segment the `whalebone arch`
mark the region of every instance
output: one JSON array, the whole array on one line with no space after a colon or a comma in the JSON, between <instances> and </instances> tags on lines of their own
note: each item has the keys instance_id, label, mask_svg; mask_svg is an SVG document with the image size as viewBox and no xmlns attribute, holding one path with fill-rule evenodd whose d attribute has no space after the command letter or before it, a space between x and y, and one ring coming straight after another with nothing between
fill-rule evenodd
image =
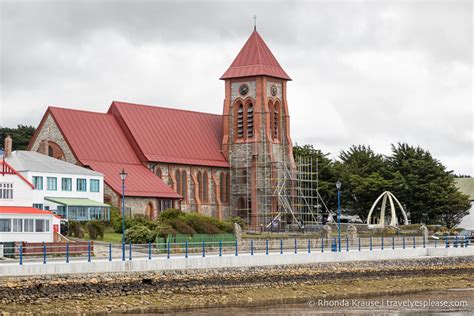
<instances>
[{"instance_id":1,"label":"whalebone arch","mask_svg":"<svg viewBox=\"0 0 474 316\"><path fill-rule=\"evenodd\" d=\"M394 226L392 227L398 226L398 219L397 215L394 200L399 208L403 217L404 225L408 225L408 219L405 211L402 205L398 199L390 191L385 191L376 199L371 208L368 215L367 219L367 223L369 227L374 228L383 228L385 225L385 210L386 212L387 201L389 202L390 210L390 214L391 216L389 226ZM372 216L376 207L381 200L381 204L379 222L375 224L371 223L372 221Z\"/></svg>"}]
</instances>

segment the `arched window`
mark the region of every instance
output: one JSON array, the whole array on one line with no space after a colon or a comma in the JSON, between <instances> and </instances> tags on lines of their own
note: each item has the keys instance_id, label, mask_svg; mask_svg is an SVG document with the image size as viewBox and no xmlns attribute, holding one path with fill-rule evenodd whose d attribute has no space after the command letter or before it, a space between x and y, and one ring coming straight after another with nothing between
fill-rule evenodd
<instances>
[{"instance_id":1,"label":"arched window","mask_svg":"<svg viewBox=\"0 0 474 316\"><path fill-rule=\"evenodd\" d=\"M203 184L203 188L202 193L203 191L202 202L203 202L207 203L209 200L209 195L208 178L208 174L205 170L203 173L203 181L202 179Z\"/></svg>"},{"instance_id":2,"label":"arched window","mask_svg":"<svg viewBox=\"0 0 474 316\"><path fill-rule=\"evenodd\" d=\"M175 188L177 193L181 195L182 186L181 183L181 174L180 170L176 170L175 174L176 184Z\"/></svg>"},{"instance_id":3,"label":"arched window","mask_svg":"<svg viewBox=\"0 0 474 316\"><path fill-rule=\"evenodd\" d=\"M202 177L202 173L200 171L197 173L198 189L198 195L202 203L202 194L203 186Z\"/></svg>"},{"instance_id":4,"label":"arched window","mask_svg":"<svg viewBox=\"0 0 474 316\"><path fill-rule=\"evenodd\" d=\"M254 136L254 123L253 118L254 120L253 105L251 104L249 104L247 110L247 115L246 119L247 125L247 137L250 138Z\"/></svg>"},{"instance_id":5,"label":"arched window","mask_svg":"<svg viewBox=\"0 0 474 316\"><path fill-rule=\"evenodd\" d=\"M279 105L277 102L274 106L273 117L273 137L274 139L278 139L279 135Z\"/></svg>"},{"instance_id":6,"label":"arched window","mask_svg":"<svg viewBox=\"0 0 474 316\"><path fill-rule=\"evenodd\" d=\"M244 136L244 108L242 104L240 104L238 108L237 115L237 129L236 127L237 133L237 137L239 138L243 138Z\"/></svg>"},{"instance_id":7,"label":"arched window","mask_svg":"<svg viewBox=\"0 0 474 316\"><path fill-rule=\"evenodd\" d=\"M182 170L181 175L181 194L183 198L183 200L186 200L187 198L187 172L184 170Z\"/></svg>"},{"instance_id":8,"label":"arched window","mask_svg":"<svg viewBox=\"0 0 474 316\"><path fill-rule=\"evenodd\" d=\"M271 137L273 137L274 133L274 109L272 100L269 100L268 105L268 109L270 117L270 121L269 122Z\"/></svg>"},{"instance_id":9,"label":"arched window","mask_svg":"<svg viewBox=\"0 0 474 316\"><path fill-rule=\"evenodd\" d=\"M222 203L227 203L229 202L230 184L230 174L225 172L222 172L220 178L220 198Z\"/></svg>"}]
</instances>

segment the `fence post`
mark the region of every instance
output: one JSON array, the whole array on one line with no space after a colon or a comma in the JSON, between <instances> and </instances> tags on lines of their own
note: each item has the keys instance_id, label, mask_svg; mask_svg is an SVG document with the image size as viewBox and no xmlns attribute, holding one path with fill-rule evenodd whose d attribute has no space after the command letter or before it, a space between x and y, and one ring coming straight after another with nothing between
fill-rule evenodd
<instances>
[{"instance_id":1,"label":"fence post","mask_svg":"<svg viewBox=\"0 0 474 316\"><path fill-rule=\"evenodd\" d=\"M361 239L359 236L358 241L358 251L361 251Z\"/></svg>"},{"instance_id":2,"label":"fence post","mask_svg":"<svg viewBox=\"0 0 474 316\"><path fill-rule=\"evenodd\" d=\"M349 240L347 236L346 239L346 251L349 251Z\"/></svg>"},{"instance_id":3,"label":"fence post","mask_svg":"<svg viewBox=\"0 0 474 316\"><path fill-rule=\"evenodd\" d=\"M384 250L384 238L382 235L381 240L381 250Z\"/></svg>"},{"instance_id":4,"label":"fence post","mask_svg":"<svg viewBox=\"0 0 474 316\"><path fill-rule=\"evenodd\" d=\"M308 253L311 253L311 246L310 239L308 239Z\"/></svg>"},{"instance_id":5,"label":"fence post","mask_svg":"<svg viewBox=\"0 0 474 316\"><path fill-rule=\"evenodd\" d=\"M269 246L269 242L267 238L266 243L266 255L270 254L269 253L269 248L268 250Z\"/></svg>"},{"instance_id":6,"label":"fence post","mask_svg":"<svg viewBox=\"0 0 474 316\"><path fill-rule=\"evenodd\" d=\"M321 238L321 252L324 253L324 238Z\"/></svg>"},{"instance_id":7,"label":"fence post","mask_svg":"<svg viewBox=\"0 0 474 316\"><path fill-rule=\"evenodd\" d=\"M372 251L372 247L373 245L372 240L372 236L370 236L370 251Z\"/></svg>"},{"instance_id":8,"label":"fence post","mask_svg":"<svg viewBox=\"0 0 474 316\"><path fill-rule=\"evenodd\" d=\"M20 260L19 264L22 265L23 263L23 247L21 243L20 246L19 251L20 259Z\"/></svg>"},{"instance_id":9,"label":"fence post","mask_svg":"<svg viewBox=\"0 0 474 316\"><path fill-rule=\"evenodd\" d=\"M203 239L202 244L202 257L205 257L205 242Z\"/></svg>"},{"instance_id":10,"label":"fence post","mask_svg":"<svg viewBox=\"0 0 474 316\"><path fill-rule=\"evenodd\" d=\"M404 250L405 248L406 245L405 244L405 236L402 236L402 246Z\"/></svg>"},{"instance_id":11,"label":"fence post","mask_svg":"<svg viewBox=\"0 0 474 316\"><path fill-rule=\"evenodd\" d=\"M46 264L46 258L47 254L46 245L44 241L43 242L43 264Z\"/></svg>"},{"instance_id":12,"label":"fence post","mask_svg":"<svg viewBox=\"0 0 474 316\"><path fill-rule=\"evenodd\" d=\"M423 236L423 248L426 248L426 243L425 236Z\"/></svg>"},{"instance_id":13,"label":"fence post","mask_svg":"<svg viewBox=\"0 0 474 316\"><path fill-rule=\"evenodd\" d=\"M188 240L186 240L185 243L185 258L188 258Z\"/></svg>"},{"instance_id":14,"label":"fence post","mask_svg":"<svg viewBox=\"0 0 474 316\"><path fill-rule=\"evenodd\" d=\"M221 258L222 254L222 240L220 240L219 243L219 255Z\"/></svg>"},{"instance_id":15,"label":"fence post","mask_svg":"<svg viewBox=\"0 0 474 316\"><path fill-rule=\"evenodd\" d=\"M283 254L283 241L284 240L280 239L280 254Z\"/></svg>"},{"instance_id":16,"label":"fence post","mask_svg":"<svg viewBox=\"0 0 474 316\"><path fill-rule=\"evenodd\" d=\"M392 249L395 249L395 239L393 235L392 238Z\"/></svg>"},{"instance_id":17,"label":"fence post","mask_svg":"<svg viewBox=\"0 0 474 316\"><path fill-rule=\"evenodd\" d=\"M88 244L88 262L91 262L91 242L89 239Z\"/></svg>"},{"instance_id":18,"label":"fence post","mask_svg":"<svg viewBox=\"0 0 474 316\"><path fill-rule=\"evenodd\" d=\"M449 245L448 236L445 237L445 242L446 248L449 248Z\"/></svg>"},{"instance_id":19,"label":"fence post","mask_svg":"<svg viewBox=\"0 0 474 316\"><path fill-rule=\"evenodd\" d=\"M457 249L458 245L458 237L456 234L455 238L455 242L454 247L456 247Z\"/></svg>"},{"instance_id":20,"label":"fence post","mask_svg":"<svg viewBox=\"0 0 474 316\"><path fill-rule=\"evenodd\" d=\"M152 256L152 249L151 242L149 242L148 245L148 259L151 260Z\"/></svg>"},{"instance_id":21,"label":"fence post","mask_svg":"<svg viewBox=\"0 0 474 316\"><path fill-rule=\"evenodd\" d=\"M253 249L253 240L251 240L250 247L250 254L253 255L254 254Z\"/></svg>"},{"instance_id":22,"label":"fence post","mask_svg":"<svg viewBox=\"0 0 474 316\"><path fill-rule=\"evenodd\" d=\"M238 240L236 240L235 243L235 256L238 256Z\"/></svg>"},{"instance_id":23,"label":"fence post","mask_svg":"<svg viewBox=\"0 0 474 316\"><path fill-rule=\"evenodd\" d=\"M69 242L67 242L66 245L66 263L69 263Z\"/></svg>"},{"instance_id":24,"label":"fence post","mask_svg":"<svg viewBox=\"0 0 474 316\"><path fill-rule=\"evenodd\" d=\"M295 237L294 244L294 253L297 254L297 240Z\"/></svg>"},{"instance_id":25,"label":"fence post","mask_svg":"<svg viewBox=\"0 0 474 316\"><path fill-rule=\"evenodd\" d=\"M416 248L416 238L414 235L413 240L413 248Z\"/></svg>"},{"instance_id":26,"label":"fence post","mask_svg":"<svg viewBox=\"0 0 474 316\"><path fill-rule=\"evenodd\" d=\"M167 246L167 257L169 260L170 256L170 242L168 239Z\"/></svg>"},{"instance_id":27,"label":"fence post","mask_svg":"<svg viewBox=\"0 0 474 316\"><path fill-rule=\"evenodd\" d=\"M132 258L132 243L130 240L129 249L129 259L131 262Z\"/></svg>"},{"instance_id":28,"label":"fence post","mask_svg":"<svg viewBox=\"0 0 474 316\"><path fill-rule=\"evenodd\" d=\"M125 244L126 243L122 242L122 261L125 261Z\"/></svg>"},{"instance_id":29,"label":"fence post","mask_svg":"<svg viewBox=\"0 0 474 316\"><path fill-rule=\"evenodd\" d=\"M437 248L437 239L435 239L434 242L435 248Z\"/></svg>"},{"instance_id":30,"label":"fence post","mask_svg":"<svg viewBox=\"0 0 474 316\"><path fill-rule=\"evenodd\" d=\"M109 243L109 261L112 261L112 245L113 244Z\"/></svg>"}]
</instances>

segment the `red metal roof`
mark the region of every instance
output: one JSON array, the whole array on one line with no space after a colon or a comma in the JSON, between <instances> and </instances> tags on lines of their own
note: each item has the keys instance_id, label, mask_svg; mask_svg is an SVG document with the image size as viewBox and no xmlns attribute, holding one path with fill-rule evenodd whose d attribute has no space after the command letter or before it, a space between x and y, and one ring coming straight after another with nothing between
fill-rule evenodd
<instances>
[{"instance_id":1,"label":"red metal roof","mask_svg":"<svg viewBox=\"0 0 474 316\"><path fill-rule=\"evenodd\" d=\"M148 161L219 167L230 167L221 150L223 131L222 116L219 115L160 107L126 103L114 101L109 109L109 113L114 115L119 122L123 122L132 139L137 145L140 151Z\"/></svg>"},{"instance_id":2,"label":"red metal roof","mask_svg":"<svg viewBox=\"0 0 474 316\"><path fill-rule=\"evenodd\" d=\"M270 50L257 31L255 30L245 44L229 68L222 76L220 79L228 79L232 78L253 76L260 75L266 75L287 80L291 80L291 79L282 68Z\"/></svg>"},{"instance_id":3,"label":"red metal roof","mask_svg":"<svg viewBox=\"0 0 474 316\"><path fill-rule=\"evenodd\" d=\"M10 174L18 176L20 178L25 182L33 189L35 188L33 184L21 174L14 169L10 164L3 159L4 160L0 160L0 173L1 175Z\"/></svg>"},{"instance_id":4,"label":"red metal roof","mask_svg":"<svg viewBox=\"0 0 474 316\"><path fill-rule=\"evenodd\" d=\"M104 174L104 181L116 192L121 195L121 182L119 173L124 167L128 174L126 182L126 196L140 196L166 198L180 198L180 196L169 187L158 177L146 168L138 158L135 152L114 116L108 114L68 109L49 107L49 111L62 133L69 146L81 164Z\"/></svg>"},{"instance_id":5,"label":"red metal roof","mask_svg":"<svg viewBox=\"0 0 474 316\"><path fill-rule=\"evenodd\" d=\"M30 207L10 206L0 206L0 214L22 214L43 215L52 215L53 213L49 211L41 210L36 208Z\"/></svg>"}]
</instances>

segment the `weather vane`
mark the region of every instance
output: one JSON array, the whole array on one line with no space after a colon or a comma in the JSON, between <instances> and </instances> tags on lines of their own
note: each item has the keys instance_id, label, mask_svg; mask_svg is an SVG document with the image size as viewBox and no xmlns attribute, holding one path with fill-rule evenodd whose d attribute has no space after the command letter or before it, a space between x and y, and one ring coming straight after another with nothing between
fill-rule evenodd
<instances>
[{"instance_id":1,"label":"weather vane","mask_svg":"<svg viewBox=\"0 0 474 316\"><path fill-rule=\"evenodd\" d=\"M253 16L254 22L254 29L256 32L256 24L257 16L255 15Z\"/></svg>"}]
</instances>

